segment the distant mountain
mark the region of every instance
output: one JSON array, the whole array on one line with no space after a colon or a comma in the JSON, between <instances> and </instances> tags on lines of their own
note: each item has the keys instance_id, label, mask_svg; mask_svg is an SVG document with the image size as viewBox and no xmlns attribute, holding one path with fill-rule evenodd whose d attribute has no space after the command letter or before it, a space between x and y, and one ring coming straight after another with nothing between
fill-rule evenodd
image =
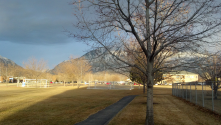
<instances>
[{"instance_id":1,"label":"distant mountain","mask_svg":"<svg viewBox=\"0 0 221 125\"><path fill-rule=\"evenodd\" d=\"M112 66L112 68L120 65L118 61L117 63L115 59L114 61L114 57L107 52L108 51L103 48L99 48L88 52L81 57L79 58L86 58L84 59L88 60L92 67L92 71L95 72L99 72L107 70L111 68ZM54 74L58 70L60 65L69 61L70 60L65 60L67 61L64 61L56 66L55 67L55 68L51 70L51 73Z\"/></svg>"},{"instance_id":2,"label":"distant mountain","mask_svg":"<svg viewBox=\"0 0 221 125\"><path fill-rule=\"evenodd\" d=\"M7 66L8 65L13 65L18 66L16 63L9 59L5 57L2 57L0 54L0 65L2 63ZM19 67L20 67L20 66L19 65Z\"/></svg>"}]
</instances>

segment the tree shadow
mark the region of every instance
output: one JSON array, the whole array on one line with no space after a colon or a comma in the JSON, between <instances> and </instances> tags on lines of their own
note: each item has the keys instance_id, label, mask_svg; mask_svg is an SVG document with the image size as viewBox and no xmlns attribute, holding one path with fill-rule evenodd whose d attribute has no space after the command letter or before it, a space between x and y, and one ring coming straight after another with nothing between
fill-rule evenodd
<instances>
[{"instance_id":1,"label":"tree shadow","mask_svg":"<svg viewBox=\"0 0 221 125\"><path fill-rule=\"evenodd\" d=\"M125 91L111 90L107 92L106 90L88 90L85 88L78 88L80 89L76 89L68 90L62 93L53 96L22 109L20 108L13 110L13 114L5 118L0 121L0 124L5 125L12 125L16 124L28 125L33 124L31 125L48 124L63 124L67 125L70 124L72 125L85 119L92 114L97 112L102 109L112 104L121 99L125 95L121 93L126 93L126 95L131 95L134 93L131 91ZM117 94L115 92L119 93L119 95L115 95ZM27 99L27 103L31 103L28 101ZM21 103L18 107L22 105Z\"/></svg>"},{"instance_id":2,"label":"tree shadow","mask_svg":"<svg viewBox=\"0 0 221 125\"><path fill-rule=\"evenodd\" d=\"M88 98L89 97L85 97L85 94L80 94L83 93L87 93L85 88L79 88L81 89L68 90L62 93L58 94L36 103L26 108L18 110L17 112L15 109L14 114L13 114L5 118L0 121L0 124L5 125L21 124L25 125L36 124L72 124L77 122L82 119L77 116L78 113L85 113L85 115L90 114L86 109L83 112L82 109L77 110L76 107L81 107L79 106L85 105L85 108L89 108L93 109L93 105L95 109L96 107L95 103L92 103L91 107L87 107L86 103L91 103L90 102L91 101L87 102ZM98 101L103 100L101 99L95 100L94 101L98 103ZM76 101L80 101L77 104ZM29 103L29 101L26 102Z\"/></svg>"}]
</instances>

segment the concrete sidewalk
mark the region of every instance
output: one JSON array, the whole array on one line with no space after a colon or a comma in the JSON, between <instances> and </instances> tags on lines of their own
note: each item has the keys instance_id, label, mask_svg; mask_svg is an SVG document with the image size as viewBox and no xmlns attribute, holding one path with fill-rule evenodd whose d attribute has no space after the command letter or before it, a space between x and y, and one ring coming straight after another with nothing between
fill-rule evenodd
<instances>
[{"instance_id":1,"label":"concrete sidewalk","mask_svg":"<svg viewBox=\"0 0 221 125\"><path fill-rule=\"evenodd\" d=\"M107 125L114 116L125 107L137 96L135 95L130 95L132 96L127 96L122 98L122 99L115 103L96 113L90 116L85 120L74 125Z\"/></svg>"}]
</instances>

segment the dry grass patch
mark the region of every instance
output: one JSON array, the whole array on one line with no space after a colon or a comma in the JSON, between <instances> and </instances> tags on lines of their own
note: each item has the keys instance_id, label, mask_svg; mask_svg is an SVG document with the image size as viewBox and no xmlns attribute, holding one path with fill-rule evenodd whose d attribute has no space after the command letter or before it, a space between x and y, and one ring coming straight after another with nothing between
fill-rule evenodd
<instances>
[{"instance_id":1,"label":"dry grass patch","mask_svg":"<svg viewBox=\"0 0 221 125\"><path fill-rule=\"evenodd\" d=\"M123 125L144 125L145 121L145 117L146 103L145 104L146 98L145 99L143 95L142 95L138 96L128 105L128 106L115 116L113 120L108 124L111 125L120 125L118 124Z\"/></svg>"},{"instance_id":2,"label":"dry grass patch","mask_svg":"<svg viewBox=\"0 0 221 125\"><path fill-rule=\"evenodd\" d=\"M72 125L85 119L91 115L108 106L116 102L125 96L130 95L137 95L141 94L142 90L88 90L85 88L78 89L71 87L47 88L13 88L1 87L0 90L0 124L9 125L21 124L25 125L34 124L63 124L67 125L68 124L72 124Z\"/></svg>"},{"instance_id":3,"label":"dry grass patch","mask_svg":"<svg viewBox=\"0 0 221 125\"><path fill-rule=\"evenodd\" d=\"M170 87L166 86L165 88L162 86L156 86L158 87L154 87L154 121L156 125L176 125L180 124L185 125L200 125L198 124L207 125L221 125L221 119L218 117L216 117L210 113L203 111L199 110L196 106L190 105L181 100L177 98L172 96L172 91ZM137 97L124 109L110 122L110 125L136 125L143 124L145 123L146 107L146 96L142 95Z\"/></svg>"}]
</instances>

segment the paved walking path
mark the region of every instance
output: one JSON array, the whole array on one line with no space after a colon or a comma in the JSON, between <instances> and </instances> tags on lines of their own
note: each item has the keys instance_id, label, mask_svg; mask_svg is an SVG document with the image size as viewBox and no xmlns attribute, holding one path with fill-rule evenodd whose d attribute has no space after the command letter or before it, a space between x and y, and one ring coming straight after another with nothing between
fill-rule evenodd
<instances>
[{"instance_id":1,"label":"paved walking path","mask_svg":"<svg viewBox=\"0 0 221 125\"><path fill-rule=\"evenodd\" d=\"M96 113L90 116L85 120L74 125L107 125L114 116L125 107L137 96L135 95L130 95L132 96L127 96L122 98L122 99L115 103Z\"/></svg>"}]
</instances>

